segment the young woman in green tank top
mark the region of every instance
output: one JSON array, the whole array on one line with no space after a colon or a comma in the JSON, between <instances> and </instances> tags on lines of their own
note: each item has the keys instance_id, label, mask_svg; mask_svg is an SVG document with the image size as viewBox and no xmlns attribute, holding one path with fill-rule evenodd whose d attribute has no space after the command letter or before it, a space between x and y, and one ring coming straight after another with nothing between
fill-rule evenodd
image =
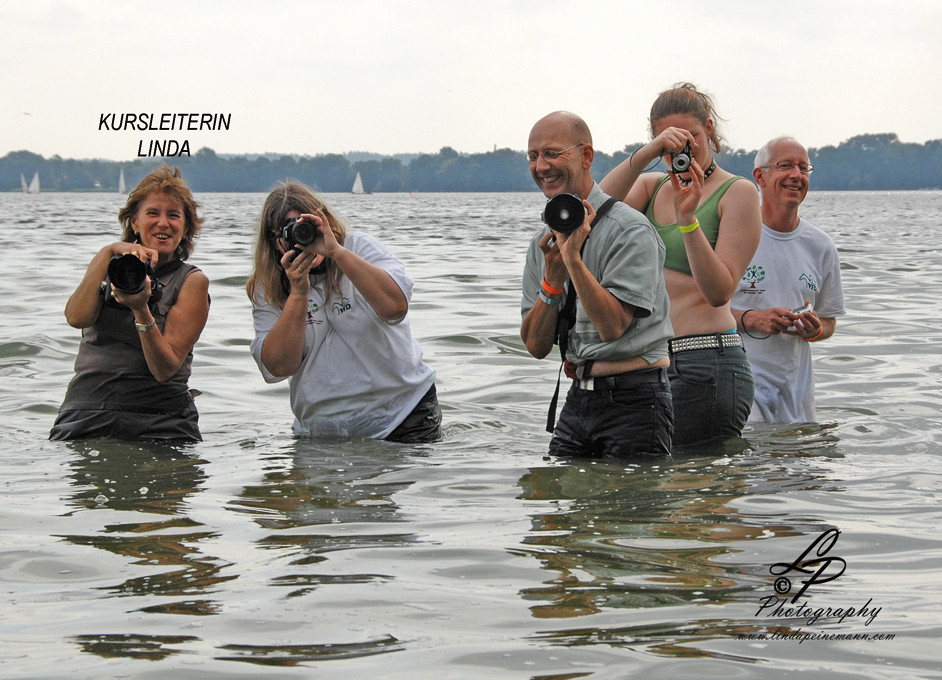
<instances>
[{"instance_id":1,"label":"young woman in green tank top","mask_svg":"<svg viewBox=\"0 0 942 680\"><path fill-rule=\"evenodd\" d=\"M652 140L637 150L603 179L601 188L646 215L659 232L666 246L665 279L671 303L671 320L676 337L671 341L671 384L675 413L674 446L683 446L712 439L739 437L750 411L755 387L729 303L758 245L761 229L758 193L752 183L718 167L714 157L722 148L712 99L687 82L661 93L652 107L650 117ZM690 150L690 166L681 172L649 173L644 171L662 158L670 169L672 155L684 152Z\"/></svg>"}]
</instances>

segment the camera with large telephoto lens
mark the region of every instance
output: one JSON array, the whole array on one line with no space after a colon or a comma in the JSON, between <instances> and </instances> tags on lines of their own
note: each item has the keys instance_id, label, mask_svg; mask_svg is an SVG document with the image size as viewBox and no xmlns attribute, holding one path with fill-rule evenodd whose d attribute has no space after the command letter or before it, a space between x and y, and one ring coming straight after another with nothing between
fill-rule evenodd
<instances>
[{"instance_id":1,"label":"camera with large telephoto lens","mask_svg":"<svg viewBox=\"0 0 942 680\"><path fill-rule=\"evenodd\" d=\"M586 212L582 199L573 194L561 193L549 199L542 213L542 221L553 230L563 234L568 234L579 228L585 220Z\"/></svg>"},{"instance_id":2,"label":"camera with large telephoto lens","mask_svg":"<svg viewBox=\"0 0 942 680\"><path fill-rule=\"evenodd\" d=\"M682 150L676 153L671 152L670 156L671 172L675 174L685 172L690 168L692 158L689 140Z\"/></svg>"},{"instance_id":3,"label":"camera with large telephoto lens","mask_svg":"<svg viewBox=\"0 0 942 680\"><path fill-rule=\"evenodd\" d=\"M141 260L135 255L131 253L113 256L108 267L108 278L116 290L126 295L134 295L140 293L144 288L148 275L151 281L151 290L149 303L154 303L160 300L162 293L162 286L158 281L150 264Z\"/></svg>"},{"instance_id":4,"label":"camera with large telephoto lens","mask_svg":"<svg viewBox=\"0 0 942 680\"><path fill-rule=\"evenodd\" d=\"M318 226L316 223L298 218L289 219L283 228L281 235L288 243L291 248L308 246L314 242L318 234Z\"/></svg>"}]
</instances>

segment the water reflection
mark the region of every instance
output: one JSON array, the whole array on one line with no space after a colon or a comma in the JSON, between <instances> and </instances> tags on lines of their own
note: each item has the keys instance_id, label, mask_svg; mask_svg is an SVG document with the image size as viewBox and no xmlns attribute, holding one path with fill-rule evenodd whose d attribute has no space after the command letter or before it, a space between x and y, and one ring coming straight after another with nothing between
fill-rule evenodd
<instances>
[{"instance_id":1,"label":"water reflection","mask_svg":"<svg viewBox=\"0 0 942 680\"><path fill-rule=\"evenodd\" d=\"M73 638L83 652L96 655L105 658L128 658L155 661L186 652L175 646L187 643L198 642L198 638L190 636L143 635L125 634L110 634L106 635L81 635Z\"/></svg>"},{"instance_id":2,"label":"water reflection","mask_svg":"<svg viewBox=\"0 0 942 680\"><path fill-rule=\"evenodd\" d=\"M189 508L186 499L198 493L206 477L203 467L206 463L187 448L155 443L135 444L102 439L67 443L74 453L70 463L73 493L67 500L72 506L97 513L104 512L107 523L102 526L91 525L85 533L60 536L73 545L93 547L127 559L147 573L98 588L114 596L136 596L158 601L142 607L138 611L202 616L218 613L221 605L203 597L222 582L236 577L221 573L230 564L202 552L201 546L218 535L187 515Z\"/></svg>"},{"instance_id":3,"label":"water reflection","mask_svg":"<svg viewBox=\"0 0 942 680\"><path fill-rule=\"evenodd\" d=\"M238 498L231 505L231 509L251 514L258 525L269 529L282 530L319 525L402 521L397 514L398 506L392 496L412 484L408 481L385 479L392 473L412 465L417 448L369 440L322 440L315 438L296 438L281 451L260 454L265 462L265 475L258 485L245 487Z\"/></svg>"},{"instance_id":4,"label":"water reflection","mask_svg":"<svg viewBox=\"0 0 942 680\"><path fill-rule=\"evenodd\" d=\"M403 650L403 645L394 636L385 636L378 639L360 643L352 643L309 645L226 645L221 648L223 653L217 659L229 661L238 661L267 666L291 667L307 662L320 662L356 658Z\"/></svg>"},{"instance_id":5,"label":"water reflection","mask_svg":"<svg viewBox=\"0 0 942 680\"><path fill-rule=\"evenodd\" d=\"M695 456L661 464L627 464L610 461L554 461L544 466L530 468L519 481L521 501L538 502L539 511L531 513L532 528L519 552L535 557L551 577L540 586L522 589L519 596L530 603L531 616L542 620L587 618L580 627L546 630L538 638L569 646L589 644L631 644L642 640L669 655L690 655L691 649L679 643L693 636L699 640L757 629L763 623L754 619L713 621L702 606L752 602L771 587L768 565L774 546L765 553L761 542L819 533L828 524L821 518L801 515L785 504L784 495L832 489L815 457L833 452L834 440L827 428L809 425L803 428L769 429L750 441L750 450L736 457ZM642 626L624 624L624 614L613 618L612 613L634 611L629 617L647 622ZM822 448L815 454L814 441Z\"/></svg>"},{"instance_id":6,"label":"water reflection","mask_svg":"<svg viewBox=\"0 0 942 680\"><path fill-rule=\"evenodd\" d=\"M65 444L74 454L69 463L75 491L68 500L72 505L88 509L108 507L113 510L171 515L181 514L186 511L185 498L197 493L207 477L202 467L206 462L195 455L193 447L168 445L155 442L131 443L107 439L94 439L69 442Z\"/></svg>"},{"instance_id":7,"label":"water reflection","mask_svg":"<svg viewBox=\"0 0 942 680\"><path fill-rule=\"evenodd\" d=\"M371 555L372 551L411 546L419 540L416 534L399 528L408 526L395 497L414 483L410 470L423 459L428 448L357 439L294 438L271 449L262 443L259 453L265 469L258 483L244 487L228 506L231 511L249 516L264 534L254 541L266 585L286 590L274 594L289 601L311 596L324 587L384 583L396 579L392 574L359 570L368 564L395 562ZM393 634L352 630L353 639L343 639L342 625L314 625L310 630L323 639L303 644L269 641L265 644L228 644L219 646L217 659L269 666L293 666L307 662L348 659L404 650L403 643ZM349 550L363 558L333 560L332 556ZM312 612L323 608L311 602ZM273 590L264 595L270 600Z\"/></svg>"}]
</instances>

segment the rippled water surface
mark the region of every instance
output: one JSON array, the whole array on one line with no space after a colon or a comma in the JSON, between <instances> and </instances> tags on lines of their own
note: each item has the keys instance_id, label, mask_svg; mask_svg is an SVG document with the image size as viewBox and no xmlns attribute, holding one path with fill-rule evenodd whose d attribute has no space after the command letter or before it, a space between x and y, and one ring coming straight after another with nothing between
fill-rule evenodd
<instances>
[{"instance_id":1,"label":"rippled water surface","mask_svg":"<svg viewBox=\"0 0 942 680\"><path fill-rule=\"evenodd\" d=\"M190 386L198 389L204 443L181 448L97 440L67 444L45 440L71 373L80 334L66 325L61 310L95 251L118 236L119 195L0 194L0 415L0 675L11 678L217 678L226 677L461 678L941 678L942 594L942 443L938 301L934 285L942 259L942 192L810 193L802 213L830 233L840 247L848 312L833 339L814 345L820 426L750 429L743 440L656 465L562 460L546 456L545 410L556 381L556 363L531 359L519 339L519 289L525 246L540 217L540 194L328 195L353 228L376 235L404 260L416 283L411 309L413 330L435 370L445 419L445 441L425 446L292 438L287 386L264 384L248 352L253 327L244 288L261 194L198 195L207 224L192 259L211 277L212 311L196 352ZM821 578L790 604L806 574L783 571L811 547ZM777 579L786 577L794 588L771 605Z\"/></svg>"}]
</instances>

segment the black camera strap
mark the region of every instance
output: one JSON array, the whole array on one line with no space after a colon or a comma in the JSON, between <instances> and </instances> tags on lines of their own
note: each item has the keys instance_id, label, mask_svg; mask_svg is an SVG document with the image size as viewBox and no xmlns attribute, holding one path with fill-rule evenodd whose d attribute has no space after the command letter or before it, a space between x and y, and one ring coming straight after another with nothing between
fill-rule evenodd
<instances>
[{"instance_id":1,"label":"black camera strap","mask_svg":"<svg viewBox=\"0 0 942 680\"><path fill-rule=\"evenodd\" d=\"M563 306L558 315L556 331L556 343L560 348L561 363L555 391L550 404L547 416L546 431L552 433L555 428L556 413L562 374L569 342L569 333L575 323L577 293L574 285L570 281ZM610 196L600 207L590 225L593 228L618 199ZM584 251L588 236L580 252Z\"/></svg>"}]
</instances>

